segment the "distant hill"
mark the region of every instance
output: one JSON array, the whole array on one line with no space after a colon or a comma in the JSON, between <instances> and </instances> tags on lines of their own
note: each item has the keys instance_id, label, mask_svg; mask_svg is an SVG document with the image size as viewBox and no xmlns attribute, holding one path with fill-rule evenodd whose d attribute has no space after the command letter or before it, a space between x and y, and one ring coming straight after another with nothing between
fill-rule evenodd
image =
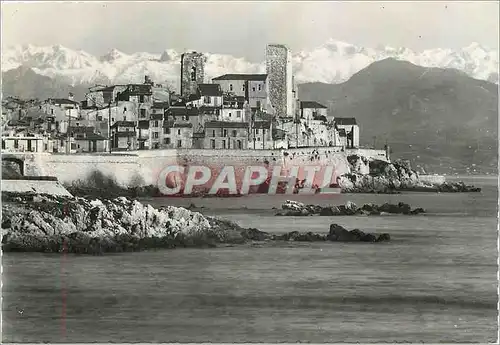
<instances>
[{"instance_id":1,"label":"distant hill","mask_svg":"<svg viewBox=\"0 0 500 345\"><path fill-rule=\"evenodd\" d=\"M485 81L474 79L457 70L420 67L404 61L386 59L374 63L354 75L347 81L341 84L308 83L299 85L299 99L318 101L329 107L329 111L336 117L356 117L360 126L361 144L382 148L387 141L393 150L393 157L409 158L415 166L419 165L428 172L449 173L465 173L470 169L475 169L480 172L496 172L498 155L498 85Z\"/></svg>"},{"instance_id":2,"label":"distant hill","mask_svg":"<svg viewBox=\"0 0 500 345\"><path fill-rule=\"evenodd\" d=\"M29 99L66 98L68 97L69 92L72 92L77 100L81 100L85 98L85 94L88 90L88 87L82 85L73 87L62 82L59 82L49 77L40 75L36 73L30 68L23 66L18 67L18 68L2 73L2 93L4 97L13 96L23 99Z\"/></svg>"}]
</instances>

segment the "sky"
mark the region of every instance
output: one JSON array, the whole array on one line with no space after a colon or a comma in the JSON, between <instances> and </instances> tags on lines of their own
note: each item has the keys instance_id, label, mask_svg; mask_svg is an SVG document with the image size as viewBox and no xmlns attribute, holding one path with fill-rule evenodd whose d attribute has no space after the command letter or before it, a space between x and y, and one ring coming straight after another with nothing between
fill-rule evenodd
<instances>
[{"instance_id":1,"label":"sky","mask_svg":"<svg viewBox=\"0 0 500 345\"><path fill-rule=\"evenodd\" d=\"M229 54L256 62L264 60L266 43L279 43L288 45L293 51L310 50L332 39L372 48L382 45L410 48L417 51L433 48L462 48L473 42L498 50L499 32L499 5L498 1L400 2L254 2L208 2L94 2L85 3L57 2L2 2L2 46L18 44L49 45L59 44L74 49L81 49L93 54L102 55L114 48L127 53L141 51L159 53L167 49L182 51L188 49L214 53Z\"/></svg>"}]
</instances>

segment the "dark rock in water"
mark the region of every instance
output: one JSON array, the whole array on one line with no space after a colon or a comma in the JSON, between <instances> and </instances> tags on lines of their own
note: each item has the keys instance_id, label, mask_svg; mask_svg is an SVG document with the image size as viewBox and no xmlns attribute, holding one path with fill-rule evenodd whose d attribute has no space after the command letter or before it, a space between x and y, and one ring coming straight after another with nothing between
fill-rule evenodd
<instances>
[{"instance_id":1,"label":"dark rock in water","mask_svg":"<svg viewBox=\"0 0 500 345\"><path fill-rule=\"evenodd\" d=\"M356 233L352 234L347 230L341 226L337 224L331 224L330 227L329 233L327 237L327 240L332 241L352 241L356 240Z\"/></svg>"},{"instance_id":2,"label":"dark rock in water","mask_svg":"<svg viewBox=\"0 0 500 345\"><path fill-rule=\"evenodd\" d=\"M361 210L369 212L373 212L373 211L377 210L376 206L373 204L366 204L361 207Z\"/></svg>"},{"instance_id":3,"label":"dark rock in water","mask_svg":"<svg viewBox=\"0 0 500 345\"><path fill-rule=\"evenodd\" d=\"M250 228L248 229L244 229L241 231L241 235L246 239L254 241L263 241L271 239L272 237L271 235L267 233L254 228Z\"/></svg>"},{"instance_id":4,"label":"dark rock in water","mask_svg":"<svg viewBox=\"0 0 500 345\"><path fill-rule=\"evenodd\" d=\"M437 189L438 192L451 193L455 193L474 192L481 192L481 188L476 187L468 185L467 186L464 182L460 181L461 182L446 182L438 186Z\"/></svg>"},{"instance_id":5,"label":"dark rock in water","mask_svg":"<svg viewBox=\"0 0 500 345\"><path fill-rule=\"evenodd\" d=\"M280 212L275 215L277 216L308 216L313 215L306 210L304 209L299 211L291 210L284 212Z\"/></svg>"},{"instance_id":6,"label":"dark rock in water","mask_svg":"<svg viewBox=\"0 0 500 345\"><path fill-rule=\"evenodd\" d=\"M377 237L374 234L368 233L363 235L360 239L360 241L365 242L375 242L377 241Z\"/></svg>"},{"instance_id":7,"label":"dark rock in water","mask_svg":"<svg viewBox=\"0 0 500 345\"><path fill-rule=\"evenodd\" d=\"M425 213L425 210L422 208L418 208L413 210L412 209L411 214L416 214Z\"/></svg>"},{"instance_id":8,"label":"dark rock in water","mask_svg":"<svg viewBox=\"0 0 500 345\"><path fill-rule=\"evenodd\" d=\"M293 231L293 232L288 233L278 236L275 237L275 239L280 240L288 241L293 240L301 234L297 231Z\"/></svg>"},{"instance_id":9,"label":"dark rock in water","mask_svg":"<svg viewBox=\"0 0 500 345\"><path fill-rule=\"evenodd\" d=\"M307 205L295 201L287 200L281 207L286 211L275 214L278 216L308 216L312 215L329 216L341 216L364 215L380 215L381 212L388 213L409 215L422 213L426 212L421 208L419 208L412 210L410 205L405 203L392 204L386 203L380 206L373 204L366 204L360 207L353 203L348 201L346 204L337 206L328 206L324 207L315 205Z\"/></svg>"},{"instance_id":10,"label":"dark rock in water","mask_svg":"<svg viewBox=\"0 0 500 345\"><path fill-rule=\"evenodd\" d=\"M320 216L334 216L342 214L338 207L334 206L332 207L323 207L319 213Z\"/></svg>"},{"instance_id":11,"label":"dark rock in water","mask_svg":"<svg viewBox=\"0 0 500 345\"><path fill-rule=\"evenodd\" d=\"M401 202L396 205L394 204L390 204L386 203L380 206L378 209L379 212L383 212L397 214L404 214L406 215L411 214L411 208L409 204L403 203Z\"/></svg>"},{"instance_id":12,"label":"dark rock in water","mask_svg":"<svg viewBox=\"0 0 500 345\"><path fill-rule=\"evenodd\" d=\"M274 239L277 240L288 241L309 242L325 241L325 236L318 234L317 234L310 232L305 233L301 233L297 231L292 232L281 235L275 236Z\"/></svg>"},{"instance_id":13,"label":"dark rock in water","mask_svg":"<svg viewBox=\"0 0 500 345\"><path fill-rule=\"evenodd\" d=\"M366 233L358 229L354 229L350 231L337 224L331 224L329 233L326 239L330 241L349 242L381 242L390 240L389 234L384 234L378 235L370 233Z\"/></svg>"},{"instance_id":14,"label":"dark rock in water","mask_svg":"<svg viewBox=\"0 0 500 345\"><path fill-rule=\"evenodd\" d=\"M387 233L383 233L379 235L376 241L377 242L390 241L390 235Z\"/></svg>"},{"instance_id":15,"label":"dark rock in water","mask_svg":"<svg viewBox=\"0 0 500 345\"><path fill-rule=\"evenodd\" d=\"M398 204L399 212L403 214L410 214L411 210L411 209L410 205L402 202L399 202Z\"/></svg>"}]
</instances>

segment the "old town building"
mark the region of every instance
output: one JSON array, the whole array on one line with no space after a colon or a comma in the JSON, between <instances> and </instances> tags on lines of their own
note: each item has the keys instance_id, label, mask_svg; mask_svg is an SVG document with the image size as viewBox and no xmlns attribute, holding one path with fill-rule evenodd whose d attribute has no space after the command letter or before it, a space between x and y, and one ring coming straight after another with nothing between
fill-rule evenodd
<instances>
[{"instance_id":1,"label":"old town building","mask_svg":"<svg viewBox=\"0 0 500 345\"><path fill-rule=\"evenodd\" d=\"M235 122L213 121L205 122L205 134L204 147L212 149L248 149L248 132L249 124L246 122Z\"/></svg>"}]
</instances>

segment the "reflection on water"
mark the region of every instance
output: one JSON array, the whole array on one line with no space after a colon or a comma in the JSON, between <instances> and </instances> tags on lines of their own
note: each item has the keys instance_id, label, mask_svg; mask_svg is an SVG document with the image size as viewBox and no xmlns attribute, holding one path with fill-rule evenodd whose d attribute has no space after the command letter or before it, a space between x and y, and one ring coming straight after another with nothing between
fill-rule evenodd
<instances>
[{"instance_id":1,"label":"reflection on water","mask_svg":"<svg viewBox=\"0 0 500 345\"><path fill-rule=\"evenodd\" d=\"M100 257L8 253L4 255L3 318L3 340L22 342L46 341L87 342L161 342L291 342L300 341L323 342L474 342L496 341L497 292L496 287L496 189L491 187L480 194L343 195L323 202L335 204L350 200L360 204L366 202L408 202L414 207L425 207L432 215L371 217L274 217L272 209L283 201L269 197L257 198L179 200L174 202L204 205L207 213L226 216L244 225L276 232L299 230L326 232L330 223L335 222L349 228L389 232L393 240L388 243L291 243L250 245L201 250L191 249L108 255ZM165 198L151 203L166 203ZM305 202L321 203L314 199Z\"/></svg>"}]
</instances>

